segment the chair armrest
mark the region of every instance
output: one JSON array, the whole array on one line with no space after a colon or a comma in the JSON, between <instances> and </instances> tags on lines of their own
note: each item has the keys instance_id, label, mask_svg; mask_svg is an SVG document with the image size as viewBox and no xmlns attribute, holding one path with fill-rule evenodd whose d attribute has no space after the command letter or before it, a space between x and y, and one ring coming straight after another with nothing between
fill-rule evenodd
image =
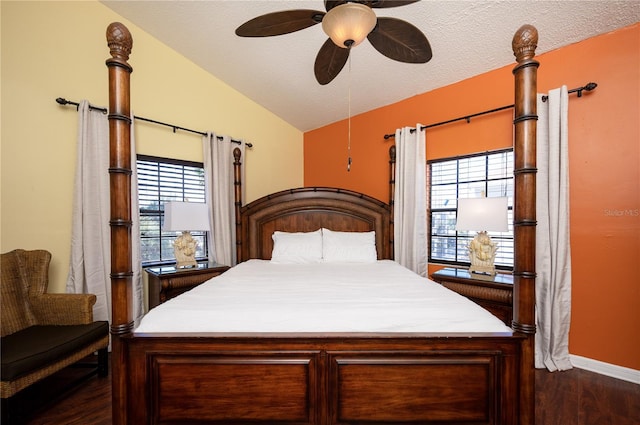
<instances>
[{"instance_id":1,"label":"chair armrest","mask_svg":"<svg viewBox=\"0 0 640 425\"><path fill-rule=\"evenodd\" d=\"M93 322L93 306L97 300L95 294L44 294L31 299L31 307L40 325L61 325L88 324Z\"/></svg>"}]
</instances>

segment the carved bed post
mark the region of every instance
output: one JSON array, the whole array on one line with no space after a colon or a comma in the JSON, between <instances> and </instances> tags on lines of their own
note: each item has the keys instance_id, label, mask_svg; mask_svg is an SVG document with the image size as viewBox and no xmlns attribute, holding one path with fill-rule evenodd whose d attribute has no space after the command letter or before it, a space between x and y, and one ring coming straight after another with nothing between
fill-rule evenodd
<instances>
[{"instance_id":1,"label":"carved bed post","mask_svg":"<svg viewBox=\"0 0 640 425\"><path fill-rule=\"evenodd\" d=\"M109 71L109 128L110 150L109 168L110 182L111 271L112 315L111 331L112 352L112 423L118 425L127 423L127 353L122 338L133 332L132 281L131 231L132 227L131 212L131 173L130 130L131 126L130 109L130 75L133 69L127 62L132 46L132 37L127 28L121 23L113 23L108 26L106 35L111 57L105 61Z\"/></svg>"},{"instance_id":2,"label":"carved bed post","mask_svg":"<svg viewBox=\"0 0 640 425\"><path fill-rule=\"evenodd\" d=\"M238 147L233 150L234 162L234 195L235 217L236 245L236 263L239 263L242 256L242 237L241 233L242 227L240 210L242 205L242 195L241 162L241 151Z\"/></svg>"},{"instance_id":3,"label":"carved bed post","mask_svg":"<svg viewBox=\"0 0 640 425\"><path fill-rule=\"evenodd\" d=\"M538 40L538 33L535 27L525 24L515 33L512 45L517 64L513 71L515 77L514 154L514 241L515 245L514 268L514 284L513 329L528 336L523 346L523 359L521 363L520 423L524 425L533 425L535 421L534 341L535 333L535 242L536 220L536 142L537 118L537 71L539 64L534 58Z\"/></svg>"},{"instance_id":4,"label":"carved bed post","mask_svg":"<svg viewBox=\"0 0 640 425\"><path fill-rule=\"evenodd\" d=\"M394 258L394 213L395 191L395 182L396 160L396 146L392 145L389 149L389 170L390 174L389 181L389 196L390 218L390 224L389 229L390 233L389 238L390 256L389 258L393 260Z\"/></svg>"}]
</instances>

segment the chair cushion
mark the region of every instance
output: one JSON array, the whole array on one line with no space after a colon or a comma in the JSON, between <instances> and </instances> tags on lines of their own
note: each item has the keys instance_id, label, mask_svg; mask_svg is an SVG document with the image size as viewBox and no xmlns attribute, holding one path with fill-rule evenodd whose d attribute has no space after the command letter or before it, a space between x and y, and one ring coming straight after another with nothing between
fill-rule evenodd
<instances>
[{"instance_id":1,"label":"chair cushion","mask_svg":"<svg viewBox=\"0 0 640 425\"><path fill-rule=\"evenodd\" d=\"M32 326L12 334L0 338L1 381L10 381L28 373L46 366L72 353L96 340L108 335L109 329L107 321L97 321L90 324L57 326L51 325L39 326Z\"/></svg>"}]
</instances>

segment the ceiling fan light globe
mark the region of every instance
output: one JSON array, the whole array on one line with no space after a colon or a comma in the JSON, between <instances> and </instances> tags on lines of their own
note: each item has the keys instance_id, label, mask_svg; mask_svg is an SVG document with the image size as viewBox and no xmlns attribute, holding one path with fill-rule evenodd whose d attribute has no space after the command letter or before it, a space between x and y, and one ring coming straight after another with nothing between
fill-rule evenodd
<instances>
[{"instance_id":1,"label":"ceiling fan light globe","mask_svg":"<svg viewBox=\"0 0 640 425\"><path fill-rule=\"evenodd\" d=\"M323 18L322 23L322 27L325 32L337 46L344 48L354 47L361 43L373 29L375 27L377 20L375 13L370 7L357 3L346 3L330 9Z\"/></svg>"}]
</instances>

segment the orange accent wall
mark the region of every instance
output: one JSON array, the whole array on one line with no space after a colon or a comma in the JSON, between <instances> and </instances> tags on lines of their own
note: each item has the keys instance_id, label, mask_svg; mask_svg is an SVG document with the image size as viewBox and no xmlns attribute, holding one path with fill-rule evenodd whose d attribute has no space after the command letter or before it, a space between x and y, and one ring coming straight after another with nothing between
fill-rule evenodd
<instances>
[{"instance_id":1,"label":"orange accent wall","mask_svg":"<svg viewBox=\"0 0 640 425\"><path fill-rule=\"evenodd\" d=\"M640 23L539 55L538 90L544 92L565 84L570 89L591 82L599 84L597 89L580 97L570 95L569 121L572 275L572 319L569 344L570 353L640 371L640 340L637 329L640 324L640 169ZM347 121L341 121L304 134L304 186L335 186L362 192L382 200L389 200L388 150L394 140L382 137L400 127L431 124L513 103L513 77L511 73L514 64L353 117L351 125L352 169L347 173ZM428 159L492 150L512 146L512 110L505 111L428 129L426 135ZM505 48L510 49L510 40L505 40Z\"/></svg>"}]
</instances>

